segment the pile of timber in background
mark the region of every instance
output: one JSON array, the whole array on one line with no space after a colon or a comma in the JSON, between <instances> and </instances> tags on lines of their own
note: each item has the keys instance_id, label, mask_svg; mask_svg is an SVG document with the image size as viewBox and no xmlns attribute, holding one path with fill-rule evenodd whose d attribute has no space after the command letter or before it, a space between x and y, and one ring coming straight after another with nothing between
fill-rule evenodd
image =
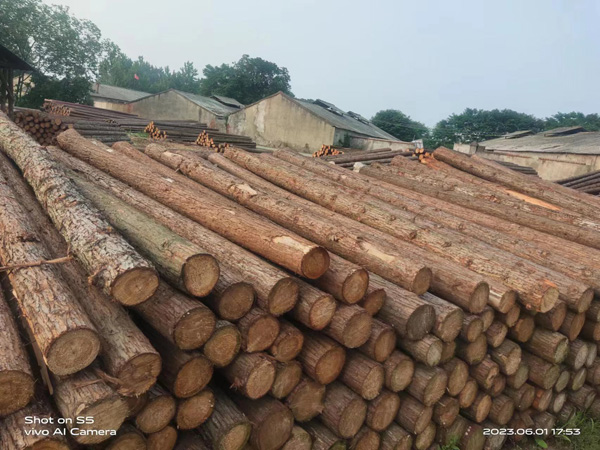
<instances>
[{"instance_id":1,"label":"pile of timber in background","mask_svg":"<svg viewBox=\"0 0 600 450\"><path fill-rule=\"evenodd\" d=\"M0 398L2 448L26 448L50 437L24 435L24 416L93 416L96 422L87 428L119 428L118 436L76 436L77 444L132 445L162 450L222 448L240 450L248 443L255 449L429 448L456 440L460 449L502 449L505 436L484 436L483 428L533 428L551 430L555 423L565 423L580 409L600 418L600 360L597 356L600 328L600 254L600 208L592 202L582 203L578 192L506 169L492 162L440 149L420 162L398 155L387 166L374 162L356 172L287 151L256 155L231 146L222 154L197 146L150 144L142 152L125 143L114 144L110 152L70 129L58 136L59 148L42 149L0 114L0 263L9 267L5 296L12 309L0 308L3 334L0 338L0 382L21 387ZM33 387L36 378L54 386L51 396ZM33 343L42 374L27 361ZM73 448L69 441L56 439L55 448ZM18 325L30 333L26 340L19 338ZM63 256L56 264L34 264Z\"/></svg>"},{"instance_id":2,"label":"pile of timber in background","mask_svg":"<svg viewBox=\"0 0 600 450\"><path fill-rule=\"evenodd\" d=\"M317 158L321 157L330 156L341 155L345 153L345 149L343 150L334 148L333 146L323 144L321 148L317 151L312 154L312 157Z\"/></svg>"},{"instance_id":3,"label":"pile of timber in background","mask_svg":"<svg viewBox=\"0 0 600 450\"><path fill-rule=\"evenodd\" d=\"M505 161L494 161L499 164L517 172L519 172L527 175L538 176L538 175L537 171L533 168L528 166L522 166L511 162Z\"/></svg>"},{"instance_id":4,"label":"pile of timber in background","mask_svg":"<svg viewBox=\"0 0 600 450\"><path fill-rule=\"evenodd\" d=\"M93 106L74 103L51 99L46 99L42 107L43 110L50 114L90 120L103 120L112 121L118 118L125 119L134 119L139 116L118 111L99 108Z\"/></svg>"},{"instance_id":5,"label":"pile of timber in background","mask_svg":"<svg viewBox=\"0 0 600 450\"><path fill-rule=\"evenodd\" d=\"M600 195L600 171L594 171L584 175L576 176L557 181L557 183L563 186L583 192L588 194L595 195Z\"/></svg>"},{"instance_id":6,"label":"pile of timber in background","mask_svg":"<svg viewBox=\"0 0 600 450\"><path fill-rule=\"evenodd\" d=\"M213 148L222 153L226 147L233 146L244 149L256 149L256 143L250 138L246 136L234 135L213 130L212 128L208 130L204 130L195 138L195 143L200 146Z\"/></svg>"}]
</instances>

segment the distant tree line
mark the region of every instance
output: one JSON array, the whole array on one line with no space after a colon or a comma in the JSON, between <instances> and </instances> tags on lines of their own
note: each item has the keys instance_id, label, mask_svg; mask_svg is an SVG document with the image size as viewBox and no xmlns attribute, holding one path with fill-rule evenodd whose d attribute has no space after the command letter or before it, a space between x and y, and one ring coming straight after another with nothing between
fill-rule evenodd
<instances>
[{"instance_id":1,"label":"distant tree line","mask_svg":"<svg viewBox=\"0 0 600 450\"><path fill-rule=\"evenodd\" d=\"M468 108L459 114L453 114L439 122L431 129L411 118L398 110L381 110L372 117L372 123L385 131L401 140L408 141L423 139L426 148L436 148L440 146L452 147L456 143L469 143L474 141L479 142L499 137L505 134L522 130L529 130L536 132L561 127L580 126L589 131L600 131L600 117L597 113L585 115L579 112L557 113L550 117L543 119L537 118L531 115L507 109L501 110L485 110Z\"/></svg>"}]
</instances>

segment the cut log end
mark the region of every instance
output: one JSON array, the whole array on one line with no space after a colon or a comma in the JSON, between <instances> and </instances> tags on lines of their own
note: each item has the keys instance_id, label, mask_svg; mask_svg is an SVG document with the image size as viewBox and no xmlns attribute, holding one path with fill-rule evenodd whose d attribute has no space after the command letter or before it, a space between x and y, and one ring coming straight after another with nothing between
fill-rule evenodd
<instances>
[{"instance_id":1,"label":"cut log end","mask_svg":"<svg viewBox=\"0 0 600 450\"><path fill-rule=\"evenodd\" d=\"M478 314L482 312L487 304L490 296L490 289L488 284L484 282L479 282L471 294L469 305L470 307L470 312Z\"/></svg>"},{"instance_id":2,"label":"cut log end","mask_svg":"<svg viewBox=\"0 0 600 450\"><path fill-rule=\"evenodd\" d=\"M219 300L218 313L221 318L225 320L237 321L238 320L249 312L254 303L255 295L253 287L249 284L244 282L239 282L230 285L223 291Z\"/></svg>"},{"instance_id":3,"label":"cut log end","mask_svg":"<svg viewBox=\"0 0 600 450\"><path fill-rule=\"evenodd\" d=\"M118 373L117 377L121 384L119 391L122 395L133 396L140 395L144 393L154 385L161 370L161 357L156 353L143 353L129 360L126 366Z\"/></svg>"},{"instance_id":4,"label":"cut log end","mask_svg":"<svg viewBox=\"0 0 600 450\"><path fill-rule=\"evenodd\" d=\"M594 290L591 288L587 288L578 300L573 306L573 308L577 313L581 313L587 311L591 304L594 297Z\"/></svg>"},{"instance_id":5,"label":"cut log end","mask_svg":"<svg viewBox=\"0 0 600 450\"><path fill-rule=\"evenodd\" d=\"M321 247L315 247L302 257L301 266L301 274L308 279L316 279L322 276L326 272L329 267L330 259L328 251Z\"/></svg>"},{"instance_id":6,"label":"cut log end","mask_svg":"<svg viewBox=\"0 0 600 450\"><path fill-rule=\"evenodd\" d=\"M115 298L119 303L129 306L140 304L149 299L155 292L159 285L159 279L155 270L148 268L135 268L120 274L113 283L111 289L111 296Z\"/></svg>"},{"instance_id":7,"label":"cut log end","mask_svg":"<svg viewBox=\"0 0 600 450\"><path fill-rule=\"evenodd\" d=\"M387 298L387 293L386 295L385 289L376 289L371 292L367 293L364 298L360 301L359 305L365 309L371 316L375 316L379 312L383 306Z\"/></svg>"},{"instance_id":8,"label":"cut log end","mask_svg":"<svg viewBox=\"0 0 600 450\"><path fill-rule=\"evenodd\" d=\"M309 316L309 320L312 330L321 330L327 326L331 321L336 309L336 301L331 295L325 294L317 299L310 308Z\"/></svg>"},{"instance_id":9,"label":"cut log end","mask_svg":"<svg viewBox=\"0 0 600 450\"><path fill-rule=\"evenodd\" d=\"M242 449L247 442L250 436L251 431L251 427L250 423L241 423L234 426L227 431L219 440L217 444L216 448L226 450L237 450Z\"/></svg>"},{"instance_id":10,"label":"cut log end","mask_svg":"<svg viewBox=\"0 0 600 450\"><path fill-rule=\"evenodd\" d=\"M418 295L421 295L428 291L432 280L433 275L431 269L426 267L419 269L415 275L411 285L410 290Z\"/></svg>"},{"instance_id":11,"label":"cut log end","mask_svg":"<svg viewBox=\"0 0 600 450\"><path fill-rule=\"evenodd\" d=\"M354 304L360 301L364 296L367 290L369 282L369 276L367 271L363 269L358 269L349 275L344 281L342 288L342 295L345 302L349 304Z\"/></svg>"},{"instance_id":12,"label":"cut log end","mask_svg":"<svg viewBox=\"0 0 600 450\"><path fill-rule=\"evenodd\" d=\"M444 371L440 370L430 379L425 388L423 395L424 404L428 406L436 403L444 394L447 386L448 380L448 376Z\"/></svg>"},{"instance_id":13,"label":"cut log end","mask_svg":"<svg viewBox=\"0 0 600 450\"><path fill-rule=\"evenodd\" d=\"M25 407L31 400L34 394L34 380L30 374L22 371L10 370L12 371L4 371L0 373L0 416L4 417Z\"/></svg>"},{"instance_id":14,"label":"cut log end","mask_svg":"<svg viewBox=\"0 0 600 450\"><path fill-rule=\"evenodd\" d=\"M302 377L302 365L296 361L292 361L287 363L278 363L277 368L276 377L270 392L273 397L280 399L287 397L299 383Z\"/></svg>"},{"instance_id":15,"label":"cut log end","mask_svg":"<svg viewBox=\"0 0 600 450\"><path fill-rule=\"evenodd\" d=\"M177 408L176 418L177 428L181 430L189 430L197 427L204 423L210 416L212 414L215 402L215 398L213 392L207 389L192 397L184 400L180 402Z\"/></svg>"},{"instance_id":16,"label":"cut log end","mask_svg":"<svg viewBox=\"0 0 600 450\"><path fill-rule=\"evenodd\" d=\"M95 444L106 440L106 436L90 432L85 434L85 431L98 430L115 430L119 429L128 413L128 408L126 403L121 397L114 397L98 402L85 410L85 416L94 418L94 424L77 425L83 433L79 434L75 440L81 444Z\"/></svg>"},{"instance_id":17,"label":"cut log end","mask_svg":"<svg viewBox=\"0 0 600 450\"><path fill-rule=\"evenodd\" d=\"M423 338L433 327L435 323L435 309L430 305L425 304L417 307L409 317L406 324L406 337L411 340L418 340Z\"/></svg>"},{"instance_id":18,"label":"cut log end","mask_svg":"<svg viewBox=\"0 0 600 450\"><path fill-rule=\"evenodd\" d=\"M334 381L339 375L344 365L346 358L345 350L340 347L334 347L325 353L319 360L315 368L317 379L317 381L325 385Z\"/></svg>"},{"instance_id":19,"label":"cut log end","mask_svg":"<svg viewBox=\"0 0 600 450\"><path fill-rule=\"evenodd\" d=\"M173 388L173 393L179 398L186 398L196 394L205 387L212 377L213 369L212 364L207 358L200 356L191 359L180 369L175 380Z\"/></svg>"},{"instance_id":20,"label":"cut log end","mask_svg":"<svg viewBox=\"0 0 600 450\"><path fill-rule=\"evenodd\" d=\"M291 278L283 278L277 282L269 294L268 299L268 312L275 316L279 316L287 312L292 310L298 300L299 290L298 284Z\"/></svg>"},{"instance_id":21,"label":"cut log end","mask_svg":"<svg viewBox=\"0 0 600 450\"><path fill-rule=\"evenodd\" d=\"M344 409L341 415L338 427L340 435L345 438L352 438L359 430L365 420L367 412L367 404L361 399L357 398L349 403Z\"/></svg>"},{"instance_id":22,"label":"cut log end","mask_svg":"<svg viewBox=\"0 0 600 450\"><path fill-rule=\"evenodd\" d=\"M203 351L204 355L217 367L224 367L230 364L240 351L241 345L241 336L238 329L233 325L219 327L204 346Z\"/></svg>"},{"instance_id":23,"label":"cut log end","mask_svg":"<svg viewBox=\"0 0 600 450\"><path fill-rule=\"evenodd\" d=\"M246 352L251 353L264 350L270 347L278 336L280 327L277 319L271 315L266 314L254 321L254 323L249 328L245 338L244 346Z\"/></svg>"},{"instance_id":24,"label":"cut log end","mask_svg":"<svg viewBox=\"0 0 600 450\"><path fill-rule=\"evenodd\" d=\"M538 309L540 313L547 312L555 306L558 301L559 297L559 292L557 288L553 287L548 287L543 294L541 298L541 302ZM526 305L528 309L532 309L532 305Z\"/></svg>"},{"instance_id":25,"label":"cut log end","mask_svg":"<svg viewBox=\"0 0 600 450\"><path fill-rule=\"evenodd\" d=\"M175 428L171 426L167 426L161 430L148 436L147 437L147 450L168 450L173 449L175 445L177 440L178 434Z\"/></svg>"},{"instance_id":26,"label":"cut log end","mask_svg":"<svg viewBox=\"0 0 600 450\"><path fill-rule=\"evenodd\" d=\"M194 296L203 297L209 294L216 284L219 278L220 272L218 261L212 255L206 254L197 254L188 258L183 266L182 273L183 284L188 292Z\"/></svg>"},{"instance_id":27,"label":"cut log end","mask_svg":"<svg viewBox=\"0 0 600 450\"><path fill-rule=\"evenodd\" d=\"M349 348L356 348L366 343L370 336L373 319L365 310L355 314L347 322L343 332L343 345Z\"/></svg>"},{"instance_id":28,"label":"cut log end","mask_svg":"<svg viewBox=\"0 0 600 450\"><path fill-rule=\"evenodd\" d=\"M214 314L208 308L200 307L188 312L177 324L174 329L173 338L176 345L183 350L192 350L201 347L213 334L216 322Z\"/></svg>"},{"instance_id":29,"label":"cut log end","mask_svg":"<svg viewBox=\"0 0 600 450\"><path fill-rule=\"evenodd\" d=\"M169 395L161 395L148 403L137 416L135 420L136 426L143 432L147 434L153 433L159 431L167 425L172 420L176 413L176 401Z\"/></svg>"},{"instance_id":30,"label":"cut log end","mask_svg":"<svg viewBox=\"0 0 600 450\"><path fill-rule=\"evenodd\" d=\"M383 331L378 335L374 346L374 350L373 359L378 362L384 362L394 350L396 348L397 338L394 330L390 328Z\"/></svg>"},{"instance_id":31,"label":"cut log end","mask_svg":"<svg viewBox=\"0 0 600 450\"><path fill-rule=\"evenodd\" d=\"M276 374L275 364L266 359L264 359L254 366L249 376L245 388L246 393L248 398L253 399L257 399L262 397L268 393L274 382Z\"/></svg>"},{"instance_id":32,"label":"cut log end","mask_svg":"<svg viewBox=\"0 0 600 450\"><path fill-rule=\"evenodd\" d=\"M50 370L57 375L68 375L80 371L92 363L98 354L101 346L100 341L96 333L90 329L83 328L67 332L62 335L53 342L46 356L46 362Z\"/></svg>"}]
</instances>

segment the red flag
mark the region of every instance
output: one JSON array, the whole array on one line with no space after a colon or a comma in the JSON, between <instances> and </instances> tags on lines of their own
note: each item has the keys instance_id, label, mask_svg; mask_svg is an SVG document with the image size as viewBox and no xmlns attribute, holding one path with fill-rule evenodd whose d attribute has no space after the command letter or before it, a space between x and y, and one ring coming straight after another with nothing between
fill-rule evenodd
<instances>
[{"instance_id":1,"label":"red flag","mask_svg":"<svg viewBox=\"0 0 600 450\"><path fill-rule=\"evenodd\" d=\"M137 80L139 80L139 76L136 74L134 74L134 78Z\"/></svg>"}]
</instances>

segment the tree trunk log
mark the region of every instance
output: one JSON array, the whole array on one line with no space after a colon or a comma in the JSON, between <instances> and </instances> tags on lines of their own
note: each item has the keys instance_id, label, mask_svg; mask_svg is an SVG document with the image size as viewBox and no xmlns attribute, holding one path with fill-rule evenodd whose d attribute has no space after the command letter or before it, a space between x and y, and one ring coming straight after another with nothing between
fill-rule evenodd
<instances>
[{"instance_id":1,"label":"tree trunk log","mask_svg":"<svg viewBox=\"0 0 600 450\"><path fill-rule=\"evenodd\" d=\"M385 375L385 387L393 392L398 392L404 390L411 383L414 372L414 361L408 356L398 351L393 351L384 363Z\"/></svg>"},{"instance_id":2,"label":"tree trunk log","mask_svg":"<svg viewBox=\"0 0 600 450\"><path fill-rule=\"evenodd\" d=\"M300 330L287 321L279 319L280 330L279 333L273 344L269 349L269 353L278 361L283 362L287 362L297 357L302 349L304 341L304 336Z\"/></svg>"},{"instance_id":3,"label":"tree trunk log","mask_svg":"<svg viewBox=\"0 0 600 450\"><path fill-rule=\"evenodd\" d=\"M287 442L286 442L282 448L282 450L311 450L312 446L312 438L308 432L298 425L294 425L291 435Z\"/></svg>"},{"instance_id":4,"label":"tree trunk log","mask_svg":"<svg viewBox=\"0 0 600 450\"><path fill-rule=\"evenodd\" d=\"M536 388L534 400L532 406L536 410L542 412L547 410L550 405L552 399L553 393L553 389L545 390L540 388Z\"/></svg>"},{"instance_id":5,"label":"tree trunk log","mask_svg":"<svg viewBox=\"0 0 600 450\"><path fill-rule=\"evenodd\" d=\"M567 310L567 306L565 302L559 301L551 310L545 313L539 313L534 316L536 324L542 327L552 331L558 331L560 328L566 316Z\"/></svg>"},{"instance_id":6,"label":"tree trunk log","mask_svg":"<svg viewBox=\"0 0 600 450\"><path fill-rule=\"evenodd\" d=\"M467 381L458 396L459 404L461 409L468 408L474 401L476 397L478 392L478 388L477 383L474 379L470 378Z\"/></svg>"},{"instance_id":7,"label":"tree trunk log","mask_svg":"<svg viewBox=\"0 0 600 450\"><path fill-rule=\"evenodd\" d=\"M377 362L381 363L385 362L394 350L396 348L397 338L393 328L387 324L376 319L373 319L370 336L366 343L362 345L359 349L360 352Z\"/></svg>"},{"instance_id":8,"label":"tree trunk log","mask_svg":"<svg viewBox=\"0 0 600 450\"><path fill-rule=\"evenodd\" d=\"M176 412L176 400L161 386L157 383L148 391L146 404L138 413L135 418L135 425L141 431L146 434L156 433L168 425L175 416Z\"/></svg>"},{"instance_id":9,"label":"tree trunk log","mask_svg":"<svg viewBox=\"0 0 600 450\"><path fill-rule=\"evenodd\" d=\"M215 400L213 392L209 389L205 389L196 395L186 399L178 400L177 405L177 412L175 417L175 421L179 430L188 430L196 428L205 422L211 416L214 406Z\"/></svg>"},{"instance_id":10,"label":"tree trunk log","mask_svg":"<svg viewBox=\"0 0 600 450\"><path fill-rule=\"evenodd\" d=\"M578 337L583 327L586 320L585 312L579 313L575 313L571 311L568 311L563 322L560 327L559 331L568 338L569 341L572 341Z\"/></svg>"},{"instance_id":11,"label":"tree trunk log","mask_svg":"<svg viewBox=\"0 0 600 450\"><path fill-rule=\"evenodd\" d=\"M305 335L304 345L297 359L302 364L304 372L316 381L322 384L328 384L334 381L338 377L342 370L346 359L346 353L344 349L332 340L325 336L312 332L307 332Z\"/></svg>"},{"instance_id":12,"label":"tree trunk log","mask_svg":"<svg viewBox=\"0 0 600 450\"><path fill-rule=\"evenodd\" d=\"M442 427L447 427L451 425L459 414L460 408L459 402L456 398L446 395L445 395L434 405L434 409L432 418L434 422L438 425Z\"/></svg>"},{"instance_id":13,"label":"tree trunk log","mask_svg":"<svg viewBox=\"0 0 600 450\"><path fill-rule=\"evenodd\" d=\"M544 389L549 389L553 387L559 377L560 371L560 367L544 360L530 353L523 351L521 356L522 360L529 368L529 381Z\"/></svg>"},{"instance_id":14,"label":"tree trunk log","mask_svg":"<svg viewBox=\"0 0 600 450\"><path fill-rule=\"evenodd\" d=\"M496 424L502 426L506 425L510 420L513 416L515 408L515 404L513 400L509 397L505 395L500 395L492 400L491 408L489 414L489 418Z\"/></svg>"},{"instance_id":15,"label":"tree trunk log","mask_svg":"<svg viewBox=\"0 0 600 450\"><path fill-rule=\"evenodd\" d=\"M372 323L373 319L364 309L357 305L342 305L338 306L329 325L323 329L323 333L348 348L356 348L361 346L370 338Z\"/></svg>"},{"instance_id":16,"label":"tree trunk log","mask_svg":"<svg viewBox=\"0 0 600 450\"><path fill-rule=\"evenodd\" d=\"M373 400L379 395L384 384L385 372L383 366L360 353L353 351L348 351L346 358L346 362L340 375L339 380L356 393L366 400Z\"/></svg>"},{"instance_id":17,"label":"tree trunk log","mask_svg":"<svg viewBox=\"0 0 600 450\"><path fill-rule=\"evenodd\" d=\"M153 433L147 436L147 450L172 450L175 446L178 437L178 433L176 429L172 426L168 426L155 433Z\"/></svg>"},{"instance_id":18,"label":"tree trunk log","mask_svg":"<svg viewBox=\"0 0 600 450\"><path fill-rule=\"evenodd\" d=\"M319 278L314 280L313 284L320 289L331 294L338 300L346 304L354 304L360 301L365 295L367 291L369 283L369 275L367 271L359 266L344 259L334 254L330 254L330 265L328 270Z\"/></svg>"},{"instance_id":19,"label":"tree trunk log","mask_svg":"<svg viewBox=\"0 0 600 450\"><path fill-rule=\"evenodd\" d=\"M469 372L472 378L476 380L480 386L484 389L489 389L492 387L495 380L500 374L500 369L499 365L495 363L489 355L485 355L487 356L479 363L475 365L470 366ZM479 424L482 421L478 421Z\"/></svg>"},{"instance_id":20,"label":"tree trunk log","mask_svg":"<svg viewBox=\"0 0 600 450\"><path fill-rule=\"evenodd\" d=\"M411 395L425 405L430 406L434 404L444 395L448 380L448 376L445 371L440 368L433 368L418 364L417 363L411 383L406 390Z\"/></svg>"},{"instance_id":21,"label":"tree trunk log","mask_svg":"<svg viewBox=\"0 0 600 450\"><path fill-rule=\"evenodd\" d=\"M395 421L404 429L414 434L419 434L423 432L431 422L433 414L433 406L426 406L411 396L400 392L401 410L399 410Z\"/></svg>"},{"instance_id":22,"label":"tree trunk log","mask_svg":"<svg viewBox=\"0 0 600 450\"><path fill-rule=\"evenodd\" d=\"M45 208L57 228L69 244L71 249L84 266L92 281L121 303L131 305L143 302L152 295L158 284L158 278L154 268L133 249L118 233L114 231L97 210L91 206L44 149L40 148L34 141L3 115L0 115L0 137L3 151L20 167L40 202Z\"/></svg>"},{"instance_id":23,"label":"tree trunk log","mask_svg":"<svg viewBox=\"0 0 600 450\"><path fill-rule=\"evenodd\" d=\"M221 370L226 379L231 383L231 386L243 395L251 399L257 399L262 397L268 393L272 387L275 380L276 370L275 364L265 353L240 353L230 365Z\"/></svg>"},{"instance_id":24,"label":"tree trunk log","mask_svg":"<svg viewBox=\"0 0 600 450\"><path fill-rule=\"evenodd\" d=\"M311 421L302 425L310 435L313 442L312 450L344 450L347 448L344 440L338 437L325 426L316 421Z\"/></svg>"},{"instance_id":25,"label":"tree trunk log","mask_svg":"<svg viewBox=\"0 0 600 450\"><path fill-rule=\"evenodd\" d=\"M472 343L468 343L459 339L457 340L456 353L458 357L466 362L471 365L476 364L482 361L485 356L487 352L487 341L486 337L482 335L478 338Z\"/></svg>"},{"instance_id":26,"label":"tree trunk log","mask_svg":"<svg viewBox=\"0 0 600 450\"><path fill-rule=\"evenodd\" d=\"M442 366L448 377L447 387L446 388L450 396L454 397L460 394L466 383L469 378L469 366L463 361L457 358L452 358Z\"/></svg>"},{"instance_id":27,"label":"tree trunk log","mask_svg":"<svg viewBox=\"0 0 600 450\"><path fill-rule=\"evenodd\" d=\"M492 405L492 401L491 397L483 392L479 392L476 397L472 404L467 408L463 409L462 413L468 418L478 423L482 422L486 419L488 415Z\"/></svg>"},{"instance_id":28,"label":"tree trunk log","mask_svg":"<svg viewBox=\"0 0 600 450\"><path fill-rule=\"evenodd\" d=\"M379 433L378 433L366 426L363 426L350 442L348 447L352 450L379 450L381 443L381 439Z\"/></svg>"},{"instance_id":29,"label":"tree trunk log","mask_svg":"<svg viewBox=\"0 0 600 450\"><path fill-rule=\"evenodd\" d=\"M321 414L320 419L328 428L339 436L345 438L352 438L361 428L366 418L367 410L367 406L366 402L350 389L338 382L334 382L327 386L324 402L324 408Z\"/></svg>"},{"instance_id":30,"label":"tree trunk log","mask_svg":"<svg viewBox=\"0 0 600 450\"><path fill-rule=\"evenodd\" d=\"M381 309L385 303L387 299L387 294L384 288L373 285L372 281L370 281L369 286L365 295L358 304L366 310L371 316L375 316ZM370 279L374 276L371 274ZM600 313L598 316L600 317Z\"/></svg>"},{"instance_id":31,"label":"tree trunk log","mask_svg":"<svg viewBox=\"0 0 600 450\"><path fill-rule=\"evenodd\" d=\"M251 353L266 350L273 344L279 333L280 329L278 319L259 308L253 308L243 317L239 321L237 325L242 337L242 349L246 352Z\"/></svg>"},{"instance_id":32,"label":"tree trunk log","mask_svg":"<svg viewBox=\"0 0 600 450\"><path fill-rule=\"evenodd\" d=\"M529 366L523 363L521 363L518 367L515 373L507 377L507 385L515 389L519 388L528 380L529 374Z\"/></svg>"},{"instance_id":33,"label":"tree trunk log","mask_svg":"<svg viewBox=\"0 0 600 450\"><path fill-rule=\"evenodd\" d=\"M469 315L465 316L462 324L462 328L460 332L461 337L468 342L474 342L483 332L483 322L478 315Z\"/></svg>"},{"instance_id":34,"label":"tree trunk log","mask_svg":"<svg viewBox=\"0 0 600 450\"><path fill-rule=\"evenodd\" d=\"M508 327L500 321L495 320L490 326L485 333L487 341L489 347L496 348L500 346L504 341L508 332Z\"/></svg>"},{"instance_id":35,"label":"tree trunk log","mask_svg":"<svg viewBox=\"0 0 600 450\"><path fill-rule=\"evenodd\" d=\"M441 358L442 348L442 342L434 336L430 334L419 340L418 341L400 340L398 342L399 347L412 356L416 360L425 364L430 367L433 367L439 364Z\"/></svg>"},{"instance_id":36,"label":"tree trunk log","mask_svg":"<svg viewBox=\"0 0 600 450\"><path fill-rule=\"evenodd\" d=\"M286 398L286 404L292 412L296 421L301 422L309 421L321 413L324 407L323 403L325 395L325 386L318 383L305 376L304 376L295 388Z\"/></svg>"},{"instance_id":37,"label":"tree trunk log","mask_svg":"<svg viewBox=\"0 0 600 450\"><path fill-rule=\"evenodd\" d=\"M381 450L410 450L413 445L413 436L397 424L392 424L388 429L381 433Z\"/></svg>"},{"instance_id":38,"label":"tree trunk log","mask_svg":"<svg viewBox=\"0 0 600 450\"><path fill-rule=\"evenodd\" d=\"M536 328L530 339L526 342L522 344L523 348L531 353L540 357L553 364L560 364L566 357L569 351L569 343L567 338L563 334Z\"/></svg>"},{"instance_id":39,"label":"tree trunk log","mask_svg":"<svg viewBox=\"0 0 600 450\"><path fill-rule=\"evenodd\" d=\"M284 362L276 362L276 373L275 380L269 393L275 398L280 400L286 397L291 393L301 380L302 376L302 367L300 363L296 361Z\"/></svg>"},{"instance_id":40,"label":"tree trunk log","mask_svg":"<svg viewBox=\"0 0 600 450\"><path fill-rule=\"evenodd\" d=\"M515 325L509 328L508 336L519 342L524 343L528 341L532 336L535 330L535 323L533 317L528 315L522 315L517 321Z\"/></svg>"},{"instance_id":41,"label":"tree trunk log","mask_svg":"<svg viewBox=\"0 0 600 450\"><path fill-rule=\"evenodd\" d=\"M241 348L241 334L236 326L227 321L219 320L216 324L215 331L204 345L202 349L203 354L212 362L215 367L221 368L229 365L237 355Z\"/></svg>"},{"instance_id":42,"label":"tree trunk log","mask_svg":"<svg viewBox=\"0 0 600 450\"><path fill-rule=\"evenodd\" d=\"M427 293L422 296L422 298L432 305L435 311L435 324L432 330L433 334L445 342L453 341L461 331L461 327L465 316L463 311L461 308L434 295Z\"/></svg>"},{"instance_id":43,"label":"tree trunk log","mask_svg":"<svg viewBox=\"0 0 600 450\"><path fill-rule=\"evenodd\" d=\"M508 376L514 375L518 371L521 364L522 354L521 347L517 344L509 340L505 340L502 344L490 352L491 359L496 363L497 363L502 373Z\"/></svg>"},{"instance_id":44,"label":"tree trunk log","mask_svg":"<svg viewBox=\"0 0 600 450\"><path fill-rule=\"evenodd\" d=\"M366 424L375 431L380 432L385 430L393 421L396 417L401 404L400 397L396 394L387 390L383 390L379 396L369 402L367 412Z\"/></svg>"}]
</instances>

